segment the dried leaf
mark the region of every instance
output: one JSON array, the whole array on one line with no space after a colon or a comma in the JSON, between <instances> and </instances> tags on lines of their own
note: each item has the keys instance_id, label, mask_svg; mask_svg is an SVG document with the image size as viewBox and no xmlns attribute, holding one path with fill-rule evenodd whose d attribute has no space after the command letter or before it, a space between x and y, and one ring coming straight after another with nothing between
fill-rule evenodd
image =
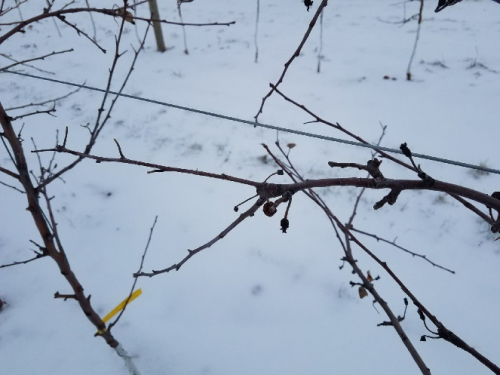
<instances>
[{"instance_id":1,"label":"dried leaf","mask_svg":"<svg viewBox=\"0 0 500 375\"><path fill-rule=\"evenodd\" d=\"M288 142L287 147L291 149L297 146L296 145L295 143L289 143Z\"/></svg>"},{"instance_id":2,"label":"dried leaf","mask_svg":"<svg viewBox=\"0 0 500 375\"><path fill-rule=\"evenodd\" d=\"M116 10L116 14L121 17L124 17L126 22L128 22L134 24L135 24L134 19L133 21L133 16L131 12L127 11L123 8L119 8Z\"/></svg>"},{"instance_id":3,"label":"dried leaf","mask_svg":"<svg viewBox=\"0 0 500 375\"><path fill-rule=\"evenodd\" d=\"M369 282L372 282L374 280L369 270L367 273L367 278Z\"/></svg>"},{"instance_id":4,"label":"dried leaf","mask_svg":"<svg viewBox=\"0 0 500 375\"><path fill-rule=\"evenodd\" d=\"M359 293L360 300L361 299L365 297L368 296L368 293L364 287L360 286L358 291Z\"/></svg>"}]
</instances>

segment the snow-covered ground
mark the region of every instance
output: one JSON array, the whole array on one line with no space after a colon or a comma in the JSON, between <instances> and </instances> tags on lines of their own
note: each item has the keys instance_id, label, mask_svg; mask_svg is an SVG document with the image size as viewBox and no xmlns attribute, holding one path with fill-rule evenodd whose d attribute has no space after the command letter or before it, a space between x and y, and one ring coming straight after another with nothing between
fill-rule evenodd
<instances>
[{"instance_id":1,"label":"snow-covered ground","mask_svg":"<svg viewBox=\"0 0 500 375\"><path fill-rule=\"evenodd\" d=\"M287 235L278 230L282 212L270 219L260 211L212 247L195 256L178 271L137 281L144 294L131 304L113 331L144 375L175 374L259 375L346 374L416 374L420 372L392 328L376 326L387 318L372 306L372 298L361 299L348 282L358 281L346 266L340 271L342 252L325 215L303 194L295 196ZM388 126L382 145L395 148L407 141L412 151L497 168L500 104L500 6L491 1L464 1L435 15L436 1L426 1L420 40L412 68L413 82L404 79L417 28L416 21L397 23L418 12L419 1L332 0L324 11L321 73L316 73L320 33L318 24L280 86L283 92L327 120L338 123L372 143L381 135L381 124ZM251 188L212 179L165 173L150 174L142 167L86 161L50 186L59 232L74 271L102 317L128 295L156 214L158 219L143 271L167 267L215 236L237 217L232 207L255 193ZM124 92L129 94L249 120L255 116L271 82L276 82L307 28L320 0L307 12L301 1L261 0L258 37L259 61L254 63L256 0L199 0L183 5L184 22L237 22L232 26L186 27L189 55L184 54L182 27L169 25L162 27L169 51L158 54L152 32ZM357 236L388 264L429 310L469 344L498 365L500 245L483 222L451 198L432 192L403 192L394 206L375 211L370 207L384 196L383 191L366 191L354 223L357 228L382 236L457 272L453 275L374 239ZM0 298L7 302L0 314L0 366L4 374L127 374L123 363L96 333L76 303L53 298L54 292L72 292L52 260L46 257L29 264L0 269ZM277 132L142 102L120 98L92 153L117 158L116 137L127 157L167 165L221 173L261 181L276 170L260 144L274 145ZM105 88L120 20L95 14L98 41L108 52L104 54L69 27L49 20L38 23L0 45L0 52L20 60L70 48L76 51L31 63L51 74L23 66L17 71ZM31 136L39 149L54 147L57 129L61 141L65 126L69 126L68 147L79 151L86 143L89 131L81 125L94 122L103 94L83 89L57 104L57 117L38 115L16 122L28 150L32 149ZM305 178L364 176L365 172L330 169L328 161L365 163L371 156L366 149L279 132L280 144L297 143L290 156ZM0 184L0 265L32 257L30 240L41 242L23 195ZM433 374L489 374L488 370L468 354L442 340L418 341L427 332L412 304L402 325ZM0 102L8 108L58 97L74 89L63 85L2 73L0 77ZM275 94L267 101L260 122L344 139L343 134L318 123L303 124L313 119ZM424 170L437 179L467 186L489 194L499 189L499 176L419 159ZM404 313L403 293L382 269L356 248L360 268L382 278L374 286L397 314ZM349 219L358 190L353 188L330 188L317 190L344 223ZM119 88L138 42L135 27L127 22L122 49L129 50L120 61L113 88ZM410 172L385 160L381 170L389 178L417 178ZM20 8L24 19L40 13L46 2L30 0ZM179 21L175 0L160 3L161 18ZM67 19L93 35L89 14L67 15ZM0 165L11 169L8 153L1 148ZM15 10L0 19L3 23L20 20ZM74 159L58 154L60 167ZM90 1L97 6L114 6L112 1ZM137 13L147 17L147 4L140 6ZM33 171L38 169L35 155L29 155ZM289 182L286 176L275 176L272 182ZM12 63L0 55L0 68ZM0 26L1 36L13 26ZM140 36L146 25L137 22ZM23 111L8 111L11 117ZM13 183L4 175L1 182Z\"/></svg>"}]
</instances>

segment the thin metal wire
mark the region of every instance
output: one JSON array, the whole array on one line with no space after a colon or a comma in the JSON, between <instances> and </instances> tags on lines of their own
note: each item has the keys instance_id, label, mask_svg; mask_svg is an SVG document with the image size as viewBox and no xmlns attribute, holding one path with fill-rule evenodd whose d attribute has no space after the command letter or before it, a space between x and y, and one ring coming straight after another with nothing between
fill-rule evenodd
<instances>
[{"instance_id":1,"label":"thin metal wire","mask_svg":"<svg viewBox=\"0 0 500 375\"><path fill-rule=\"evenodd\" d=\"M276 126L254 121L247 120L203 110L187 107L160 101L112 91L108 91L108 93L131 99L191 112L249 125L295 134L303 136L361 147L398 154L402 154L401 150L376 145L368 144L311 133ZM496 174L500 174L500 170L462 162L436 157L429 155L416 153L412 153L413 157L462 167ZM9 73L17 75L71 86L104 93L106 90L90 86L59 80L53 78L43 77L15 71L3 70L0 73Z\"/></svg>"}]
</instances>

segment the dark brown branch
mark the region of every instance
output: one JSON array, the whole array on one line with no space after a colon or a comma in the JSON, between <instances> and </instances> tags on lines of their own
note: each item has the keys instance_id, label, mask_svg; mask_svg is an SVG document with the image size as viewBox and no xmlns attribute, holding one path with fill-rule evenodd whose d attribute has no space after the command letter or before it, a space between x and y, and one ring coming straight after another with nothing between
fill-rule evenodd
<instances>
[{"instance_id":1,"label":"dark brown branch","mask_svg":"<svg viewBox=\"0 0 500 375\"><path fill-rule=\"evenodd\" d=\"M239 178L224 174L218 174L195 170L173 167L164 166L162 165L134 160L122 157L118 158L107 158L83 153L68 149L62 146L51 149L39 150L33 151L34 153L45 152L50 152L57 151L55 152L65 153L77 156L83 159L90 159L94 160L98 163L108 162L115 163L120 163L141 166L153 169L147 173L173 172L196 175L204 177L208 177L222 180L234 182L255 187L261 186L261 183Z\"/></svg>"},{"instance_id":2,"label":"dark brown branch","mask_svg":"<svg viewBox=\"0 0 500 375\"><path fill-rule=\"evenodd\" d=\"M415 190L428 190L437 191L459 195L500 211L500 201L493 198L486 194L461 186L436 180L435 186L426 186L426 182L419 180L397 180L387 179L375 182L373 179L361 178L336 178L334 179L326 179L310 180L295 184L284 184L280 186L286 190L301 190L310 188L334 186L348 186L363 187L375 189Z\"/></svg>"},{"instance_id":3,"label":"dark brown branch","mask_svg":"<svg viewBox=\"0 0 500 375\"><path fill-rule=\"evenodd\" d=\"M366 190L366 188L362 188L359 193L357 197L353 206L353 210L350 217L348 222L345 226L349 228L352 224L356 215L359 204L362 196ZM381 129L382 130L379 138L376 144L378 146L380 146L385 135L386 130L387 126L380 123ZM372 160L375 156L377 151L374 151L370 154L372 154Z\"/></svg>"},{"instance_id":4,"label":"dark brown branch","mask_svg":"<svg viewBox=\"0 0 500 375\"><path fill-rule=\"evenodd\" d=\"M148 276L149 277L155 276L159 274L166 273L174 270L177 271L192 257L198 253L210 247L217 242L222 239L237 226L246 219L250 217L254 216L255 212L267 201L263 198L259 198L252 207L243 213L225 229L218 235L210 241L199 247L193 250L188 250L188 255L184 257L181 261L167 268L159 270L153 270L150 272L139 272L134 274L134 277Z\"/></svg>"},{"instance_id":5,"label":"dark brown branch","mask_svg":"<svg viewBox=\"0 0 500 375\"><path fill-rule=\"evenodd\" d=\"M0 268L5 268L18 265L26 264L38 259L42 258L47 256L48 254L41 253L35 252L35 257L29 259L24 261L16 261L9 264L1 265L0 264Z\"/></svg>"},{"instance_id":6,"label":"dark brown branch","mask_svg":"<svg viewBox=\"0 0 500 375\"><path fill-rule=\"evenodd\" d=\"M11 120L11 121L15 121L20 119L23 118L35 115L43 114L47 114L54 117L53 113L56 112L55 103L54 101L52 108L45 110L37 110L33 112L28 113L14 117Z\"/></svg>"},{"instance_id":7,"label":"dark brown branch","mask_svg":"<svg viewBox=\"0 0 500 375\"><path fill-rule=\"evenodd\" d=\"M101 103L95 123L92 130L90 130L90 138L88 143L85 147L84 154L88 154L91 150L96 142L97 138L111 116L111 112L127 83L136 64L140 52L143 48L149 29L150 25L149 23L139 48L135 50L134 57L128 71L127 75L123 81L119 91L112 101L110 106L104 119L101 124L101 118L104 111L104 106L107 100L116 65L121 55L119 52L120 43L124 28L125 18L122 19L118 36L115 42L115 54L112 65L109 72L106 90ZM65 173L72 169L84 159L83 157L79 157L74 161L46 179L38 188L42 188L60 177ZM67 134L66 132L65 141Z\"/></svg>"},{"instance_id":8,"label":"dark brown branch","mask_svg":"<svg viewBox=\"0 0 500 375\"><path fill-rule=\"evenodd\" d=\"M494 220L493 220L486 214L482 212L477 208L473 205L458 195L449 193L449 195L459 202L467 208L475 213L479 216L485 221L489 224L492 225L494 224Z\"/></svg>"},{"instance_id":9,"label":"dark brown branch","mask_svg":"<svg viewBox=\"0 0 500 375\"><path fill-rule=\"evenodd\" d=\"M123 153L120 145L116 139L115 138L113 139L117 146L120 156L121 159L126 159Z\"/></svg>"},{"instance_id":10,"label":"dark brown branch","mask_svg":"<svg viewBox=\"0 0 500 375\"><path fill-rule=\"evenodd\" d=\"M156 22L174 25L181 26L229 26L237 23L235 22L237 21L223 22L200 23L188 23L180 22L168 21L164 19L158 19L146 18L138 17L134 16L133 19L148 22Z\"/></svg>"},{"instance_id":11,"label":"dark brown branch","mask_svg":"<svg viewBox=\"0 0 500 375\"><path fill-rule=\"evenodd\" d=\"M99 45L94 39L89 36L86 32L81 29L75 24L73 24L67 21L63 15L57 15L56 18L58 19L75 30L79 36L82 35L86 38L104 53L106 53L106 50ZM88 14L92 14L91 12Z\"/></svg>"},{"instance_id":12,"label":"dark brown branch","mask_svg":"<svg viewBox=\"0 0 500 375\"><path fill-rule=\"evenodd\" d=\"M398 197L401 192L401 190L396 188L394 188L390 190L390 192L379 201L375 203L376 204L372 207L376 210L377 210L383 207L386 203L390 205L394 205L396 202Z\"/></svg>"},{"instance_id":13,"label":"dark brown branch","mask_svg":"<svg viewBox=\"0 0 500 375\"><path fill-rule=\"evenodd\" d=\"M383 179L385 178L381 172L379 168L382 162L376 158L373 158L366 163L366 165L362 165L357 163L343 163L331 162L333 161L328 162L329 166L333 168L335 167L346 168L356 168L359 170L366 170L370 176L376 179Z\"/></svg>"},{"instance_id":14,"label":"dark brown branch","mask_svg":"<svg viewBox=\"0 0 500 375\"><path fill-rule=\"evenodd\" d=\"M289 60L285 63L283 72L277 82L273 86L271 83L271 90L263 97L261 105L257 113L254 117L257 122L258 118L263 111L264 105L267 100L273 93L282 82L286 74L288 69L297 56L299 56L302 49L317 21L324 8L325 8L329 0L322 0L321 4L320 4L305 33L298 47Z\"/></svg>"},{"instance_id":15,"label":"dark brown branch","mask_svg":"<svg viewBox=\"0 0 500 375\"><path fill-rule=\"evenodd\" d=\"M314 118L314 122L319 122L338 130L342 132L352 138L355 139L361 143L370 144L369 142L349 131L342 126L338 123L333 123L326 120L320 117L314 113L305 106L298 103L284 94L280 90L275 87L275 91L285 100L291 103L304 111ZM382 150L377 150L377 153L385 158L394 162L409 169L414 170L412 166L394 157L387 153Z\"/></svg>"},{"instance_id":16,"label":"dark brown branch","mask_svg":"<svg viewBox=\"0 0 500 375\"><path fill-rule=\"evenodd\" d=\"M171 167L124 158L108 158L85 154L59 146L53 149L38 150L35 152L51 152L55 151L74 155L84 158L92 159L98 162L109 162L129 164L153 168L155 172L172 172L183 173L219 179L238 183L256 187L259 196L268 199L282 196L287 191L294 192L321 187L344 186L363 187L373 189L410 190L427 190L443 192L458 195L478 202L494 209L500 212L500 200L494 198L486 194L461 186L436 180L434 184L430 187L425 181L419 180L398 180L390 179L376 180L369 178L336 178L309 180L299 182L292 184L283 184L261 183L222 174L217 174L195 170ZM266 145L263 146L268 149Z\"/></svg>"},{"instance_id":17,"label":"dark brown branch","mask_svg":"<svg viewBox=\"0 0 500 375\"><path fill-rule=\"evenodd\" d=\"M345 261L349 262L354 270L363 281L363 284L383 307L387 305L376 293L371 283L366 283L366 278L357 265L355 260L352 256L350 246L350 241L354 242L366 252L373 259L387 271L390 275L419 309L438 327L439 337L448 341L471 354L479 361L495 373L499 374L499 368L473 348L468 345L452 332L445 328L443 324L425 308L397 277L387 265L387 263L383 262L364 246L333 214L319 196L313 196L313 194L308 194L324 211L331 222L338 237L338 233L335 224L346 234L347 239L347 249L339 237L339 240L346 253ZM419 358L418 353L408 348L423 373L430 373L423 362ZM277 164L288 172L286 167L280 160L276 158L268 148L264 145L269 154L273 157ZM402 331L400 335L406 346L408 339ZM396 324L400 326L395 315L391 320L392 325ZM299 174L295 170L295 174L289 174L291 178L295 181L295 176ZM280 147L281 153L285 154ZM388 315L393 313L389 310ZM286 159L290 162L286 154ZM308 191L313 193L313 190Z\"/></svg>"},{"instance_id":18,"label":"dark brown branch","mask_svg":"<svg viewBox=\"0 0 500 375\"><path fill-rule=\"evenodd\" d=\"M69 299L77 299L75 294L61 294L58 292L57 291L54 295L54 298L58 299L56 298L64 299L64 301L67 301Z\"/></svg>"},{"instance_id":19,"label":"dark brown branch","mask_svg":"<svg viewBox=\"0 0 500 375\"><path fill-rule=\"evenodd\" d=\"M400 337L403 343L419 368L424 375L430 375L430 371L427 367L401 326L400 322L383 298L379 295L371 282L358 266L356 261L353 257L350 242L348 237L349 233L346 227L340 221L330 210L326 204L313 189L302 190L311 199L323 210L329 219L345 253L344 261L346 261L352 266L354 273L356 273L362 282L360 285L371 293L374 298L384 310L394 328ZM289 163L294 173L290 173L287 167L270 151L268 147L264 145L264 147L269 154L280 167L285 169L290 178L295 182L297 176L301 181L305 181L291 163L290 160L278 144L280 150ZM345 245L338 232L337 227L343 232L346 237Z\"/></svg>"},{"instance_id":20,"label":"dark brown branch","mask_svg":"<svg viewBox=\"0 0 500 375\"><path fill-rule=\"evenodd\" d=\"M299 108L303 110L310 115L315 118L315 122L319 122L336 129L342 132L352 138L362 143L371 144L362 138L352 133L343 127L338 123L333 123L323 119L314 113L305 106L300 104L283 94L280 90L276 88L275 91L285 100L291 103ZM448 194L456 199L466 207L475 213L486 221L491 225L492 221L488 221L487 216L475 207L461 198L456 194ZM382 150L377 150L377 153L386 159L390 160L402 166L415 172L418 172L414 167L394 157L387 153Z\"/></svg>"},{"instance_id":21,"label":"dark brown branch","mask_svg":"<svg viewBox=\"0 0 500 375\"><path fill-rule=\"evenodd\" d=\"M0 37L0 45L17 32L21 32L28 25L48 18L61 16L66 14L70 14L86 12L97 13L114 17L120 17L118 10L122 8L115 9L97 8L71 8L67 9L63 9L51 12L44 13L20 22L4 23L0 23L0 26L11 26L15 25L12 29ZM228 26L234 24L235 21L224 23L215 22L213 23L186 23L186 24L164 20L154 20L146 18L136 17L132 17L135 19L147 22L158 22L175 25L196 26ZM126 18L122 17L120 18L124 19Z\"/></svg>"},{"instance_id":22,"label":"dark brown branch","mask_svg":"<svg viewBox=\"0 0 500 375\"><path fill-rule=\"evenodd\" d=\"M78 302L83 312L92 324L100 331L106 328L100 317L93 308L85 294L84 289L70 267L69 262L65 254L58 248L54 239L54 234L50 226L40 205L39 196L31 180L28 167L25 156L23 147L14 130L9 116L5 112L0 102L0 123L3 129L4 136L8 141L13 152L14 162L19 174L19 180L25 190L28 203L28 210L31 214L34 222L43 241L43 246L46 250L47 254L55 261L62 275L64 276L74 292L75 298ZM105 332L101 335L109 345L114 348L119 344L109 332Z\"/></svg>"},{"instance_id":23,"label":"dark brown branch","mask_svg":"<svg viewBox=\"0 0 500 375\"><path fill-rule=\"evenodd\" d=\"M410 352L423 374L430 374L430 370L425 365L402 329L396 317L392 312L385 301L379 296L372 283L368 281L366 277L359 268L356 261L352 256L350 244L350 240L355 243L384 269L419 309L425 315L438 327L439 337L451 343L467 352L496 374L500 375L500 368L476 350L467 344L455 334L449 330L433 315L425 307L410 291L406 286L396 275L388 265L380 259L357 239L340 221L330 210L327 205L319 199L312 199L321 207L329 218L333 226L334 222L347 237L347 251L345 246L346 256L344 260L351 265L354 271L363 281L363 285L374 297L379 303L390 318L392 324L400 336L403 342ZM264 146L271 156L272 156L279 166L283 167L283 163L280 162L264 144Z\"/></svg>"},{"instance_id":24,"label":"dark brown branch","mask_svg":"<svg viewBox=\"0 0 500 375\"><path fill-rule=\"evenodd\" d=\"M19 175L7 169L0 166L0 172L4 173L10 176L11 177L16 178L14 179L19 180Z\"/></svg>"},{"instance_id":25,"label":"dark brown branch","mask_svg":"<svg viewBox=\"0 0 500 375\"><path fill-rule=\"evenodd\" d=\"M441 332L440 337L452 343L475 357L480 362L491 370L496 374L500 374L500 368L493 363L473 348L468 345L456 335L450 331L432 314L425 307L410 291L406 286L395 274L386 262L381 261L378 257L369 250L355 237L350 233L350 239L354 242L382 267L400 287L403 291L422 312L428 318L438 327L438 332Z\"/></svg>"}]
</instances>

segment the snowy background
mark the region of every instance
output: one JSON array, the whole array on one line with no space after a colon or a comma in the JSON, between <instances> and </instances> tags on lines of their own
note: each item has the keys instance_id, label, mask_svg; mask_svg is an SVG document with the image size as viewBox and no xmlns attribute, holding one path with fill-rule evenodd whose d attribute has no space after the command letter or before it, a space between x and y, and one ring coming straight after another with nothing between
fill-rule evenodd
<instances>
[{"instance_id":1,"label":"snowy background","mask_svg":"<svg viewBox=\"0 0 500 375\"><path fill-rule=\"evenodd\" d=\"M131 304L112 332L130 353L143 375L174 374L260 375L283 374L419 374L418 369L393 329L376 325L388 319L373 308L371 297L361 300L348 282L357 280L347 267L339 271L343 254L326 217L305 195L297 194L290 211L290 231L285 235L278 229L282 212L269 219L260 211L211 248L195 256L178 271L137 281L144 294ZM280 90L325 119L338 123L372 143L378 141L382 124L388 126L382 145L395 148L407 141L412 151L497 168L500 106L500 6L491 1L464 1L435 15L436 1L426 1L420 40L412 69L413 82L404 79L415 36L416 22L397 23L418 12L419 3L388 0L334 0L325 8L321 73L316 72L320 33L319 24L288 72ZM141 167L86 161L49 186L61 237L74 271L102 317L129 293L155 216L159 217L143 271L168 267L215 236L237 217L232 206L254 194L253 188L189 175L149 174ZM271 82L275 82L300 41L320 1L307 12L301 1L262 0L258 35L259 63L254 62L256 0L197 0L183 6L184 22L236 22L235 26L186 27L189 55L184 54L182 27L163 25L168 52L159 54L151 32L125 93L252 120ZM483 355L499 365L498 338L500 244L478 218L449 197L431 192L403 192L395 205L374 212L371 207L385 195L381 190L365 192L354 226L393 241L457 272L453 275L390 246L357 236L384 260L433 314ZM46 257L29 264L0 269L0 298L7 302L0 314L0 365L4 374L127 374L122 361L96 333L76 303L53 298L54 292L72 292L53 261ZM118 157L113 138L118 139L127 157L161 164L222 173L262 181L277 168L266 158L262 143L273 146L277 132L122 98L92 153L103 156ZM52 19L36 23L0 46L0 52L20 60L74 47L75 51L31 64L54 75L23 66L19 71L105 88L119 20L95 14L98 41L109 53L104 54L69 27L59 22L60 37ZM61 138L66 126L70 127L67 147L81 151L89 135L83 125L94 122L103 94L82 90L57 104L56 118L41 114L16 122L30 151L32 136L40 149L54 147L57 129ZM364 176L365 172L331 170L328 161L365 163L371 156L369 150L280 132L280 143L297 143L290 156L305 178ZM0 185L0 265L32 257L30 239L41 243L22 194ZM468 354L441 340L418 341L426 332L412 304L402 325L433 374L489 374L488 370ZM61 96L73 90L68 86L0 73L0 100L5 109ZM274 94L266 104L261 122L345 139L341 134L321 124L303 124L312 118ZM419 160L425 171L437 179L464 185L489 194L499 189L499 175L476 173L463 168ZM404 313L403 292L363 252L354 249L362 269L382 278L374 285L396 314ZM351 187L317 190L344 223L349 219L358 190ZM132 58L131 45L139 45L134 26L126 23L123 48L129 50L121 60L113 87L118 88ZM389 178L417 178L411 172L385 161L381 170ZM178 21L176 2L159 0L161 18ZM24 19L40 13L45 2L29 1L20 8ZM92 25L87 13L66 18L92 35ZM0 150L0 166L11 168L7 152ZM13 10L0 22L19 21L20 14ZM58 154L60 167L74 159ZM147 18L148 5L141 5L137 12ZM114 6L112 1L92 1L99 6ZM0 67L12 63L0 55ZM284 177L273 177L273 182L290 182ZM141 36L146 26L138 22L138 32ZM2 36L13 26L0 26ZM37 169L36 158L30 155L33 170ZM23 111L8 111L12 117ZM0 181L12 183L6 175Z\"/></svg>"}]
</instances>

